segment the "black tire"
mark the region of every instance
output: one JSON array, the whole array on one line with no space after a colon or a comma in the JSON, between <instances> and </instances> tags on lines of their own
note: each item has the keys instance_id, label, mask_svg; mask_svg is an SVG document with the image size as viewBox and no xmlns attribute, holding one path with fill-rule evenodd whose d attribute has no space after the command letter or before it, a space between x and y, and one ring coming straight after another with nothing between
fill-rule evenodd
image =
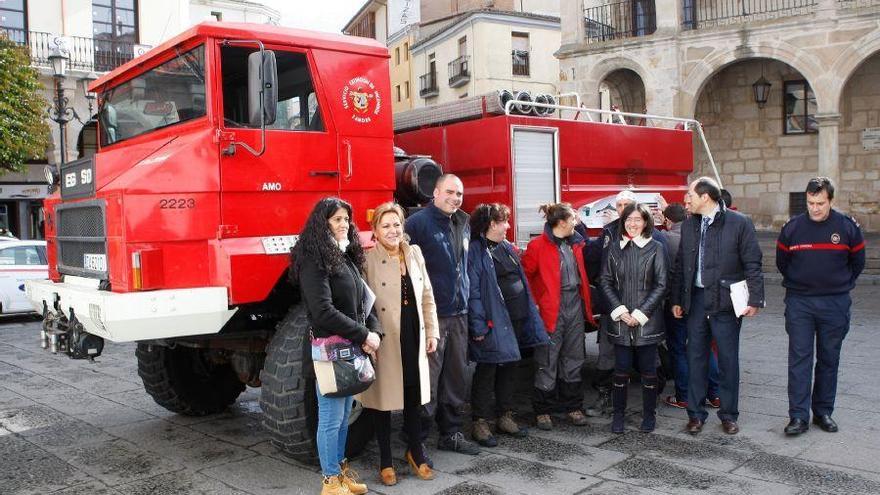
<instances>
[{"instance_id":1,"label":"black tire","mask_svg":"<svg viewBox=\"0 0 880 495\"><path fill-rule=\"evenodd\" d=\"M284 454L301 462L315 464L318 460L315 443L318 413L318 406L313 373L304 373L303 366L312 364L310 360L305 359L306 342L309 325L307 314L304 305L294 305L279 326L268 346L265 363L260 377L262 382L260 404L264 415L263 424L270 435L271 442ZM360 414L360 409L357 405L352 412L347 444L346 455L352 457L360 453L373 436L372 420L365 414Z\"/></svg>"},{"instance_id":2,"label":"black tire","mask_svg":"<svg viewBox=\"0 0 880 495\"><path fill-rule=\"evenodd\" d=\"M147 392L158 404L169 410L179 414L191 416L202 416L220 412L233 403L245 388L230 364L216 364L205 358L205 350L180 346L173 348L138 343L136 353L138 364L138 371Z\"/></svg>"}]
</instances>

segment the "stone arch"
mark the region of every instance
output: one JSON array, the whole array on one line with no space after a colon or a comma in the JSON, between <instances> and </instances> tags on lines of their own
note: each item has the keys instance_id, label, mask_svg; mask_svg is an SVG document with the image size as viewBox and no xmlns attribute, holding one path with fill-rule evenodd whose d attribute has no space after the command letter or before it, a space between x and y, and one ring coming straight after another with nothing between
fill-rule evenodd
<instances>
[{"instance_id":1,"label":"stone arch","mask_svg":"<svg viewBox=\"0 0 880 495\"><path fill-rule=\"evenodd\" d=\"M651 95L648 89L654 87L650 71L646 70L640 63L631 58L619 56L615 56L602 60L591 68L585 81L584 89L590 94L598 94L600 84L613 73L622 69L625 69L633 72L640 78L646 93L645 98L645 106L650 108L651 104ZM586 101L587 106L594 106L591 102Z\"/></svg>"},{"instance_id":2,"label":"stone arch","mask_svg":"<svg viewBox=\"0 0 880 495\"><path fill-rule=\"evenodd\" d=\"M600 106L607 109L613 106L624 112L633 113L644 113L646 109L646 88L644 82L637 73L629 69L623 68L611 72L599 82L599 88L600 94L607 94L608 102L601 102ZM636 119L626 118L630 123L634 123Z\"/></svg>"},{"instance_id":3,"label":"stone arch","mask_svg":"<svg viewBox=\"0 0 880 495\"><path fill-rule=\"evenodd\" d=\"M841 100L845 87L855 72L868 60L880 51L880 28L870 33L856 43L846 47L837 59L828 73L829 77L835 77L835 75L843 75L831 85L836 92L833 96L836 110L840 108Z\"/></svg>"},{"instance_id":4,"label":"stone arch","mask_svg":"<svg viewBox=\"0 0 880 495\"><path fill-rule=\"evenodd\" d=\"M825 72L819 60L813 55L801 49L786 43L782 43L777 46L758 44L740 48L736 50L718 53L700 61L684 80L681 89L681 109L685 117L694 117L698 98L708 82L725 67L744 60L766 58L785 63L800 72L813 88L820 113L828 112L832 105L830 90L823 87L817 88L816 83L822 80Z\"/></svg>"}]
</instances>

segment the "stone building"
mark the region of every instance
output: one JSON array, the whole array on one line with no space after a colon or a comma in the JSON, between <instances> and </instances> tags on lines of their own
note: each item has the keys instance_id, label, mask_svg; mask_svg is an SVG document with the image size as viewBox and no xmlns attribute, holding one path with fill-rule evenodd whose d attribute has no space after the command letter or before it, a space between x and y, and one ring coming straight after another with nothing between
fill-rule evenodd
<instances>
[{"instance_id":1,"label":"stone building","mask_svg":"<svg viewBox=\"0 0 880 495\"><path fill-rule=\"evenodd\" d=\"M734 195L734 205L753 216L758 228L777 228L793 214L803 210L805 181L816 174L830 177L838 184L837 207L855 216L867 230L880 231L880 7L880 0L768 0L760 3L743 0L628 0L605 3L598 0L569 0L561 3L562 44L557 54L560 61L560 90L581 92L587 107L617 105L621 110L693 118L702 122L724 186ZM698 151L694 175L711 174L706 155Z\"/></svg>"},{"instance_id":2,"label":"stone building","mask_svg":"<svg viewBox=\"0 0 880 495\"><path fill-rule=\"evenodd\" d=\"M60 163L62 154L68 162L94 149L95 143L82 142L80 130L97 111L95 95L86 93L85 88L88 82L116 68L141 53L199 22L211 20L278 24L280 13L257 2L241 0L101 0L0 0L0 34L26 47L31 56L31 63L39 72L47 103L56 100L56 88L60 86L68 105L77 115L64 126L65 146L62 152L59 125L53 121L48 122L53 137L45 157L28 164L24 173L0 175L0 228L6 228L20 239L41 238L42 200L48 193L44 170L45 165ZM69 57L65 78L56 81L48 57L60 43Z\"/></svg>"}]
</instances>

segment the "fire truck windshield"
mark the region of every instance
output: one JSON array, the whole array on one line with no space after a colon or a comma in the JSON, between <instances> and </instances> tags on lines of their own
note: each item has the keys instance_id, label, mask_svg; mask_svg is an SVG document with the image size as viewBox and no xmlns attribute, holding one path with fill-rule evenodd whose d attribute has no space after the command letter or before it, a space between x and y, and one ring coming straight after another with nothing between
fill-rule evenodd
<instances>
[{"instance_id":1,"label":"fire truck windshield","mask_svg":"<svg viewBox=\"0 0 880 495\"><path fill-rule=\"evenodd\" d=\"M206 115L204 62L205 54L204 46L199 46L172 59L134 78L111 89L103 94L100 111L101 133L101 145L105 146L164 127Z\"/></svg>"}]
</instances>

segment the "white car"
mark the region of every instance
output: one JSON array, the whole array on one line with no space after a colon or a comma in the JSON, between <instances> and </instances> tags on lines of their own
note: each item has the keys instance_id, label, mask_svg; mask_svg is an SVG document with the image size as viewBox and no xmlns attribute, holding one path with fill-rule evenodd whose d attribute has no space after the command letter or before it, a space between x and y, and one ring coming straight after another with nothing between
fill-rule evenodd
<instances>
[{"instance_id":1,"label":"white car","mask_svg":"<svg viewBox=\"0 0 880 495\"><path fill-rule=\"evenodd\" d=\"M0 314L34 312L33 307L27 299L24 285L26 280L43 280L48 279L48 269L46 249L46 242L39 240L10 240L0 242Z\"/></svg>"}]
</instances>

